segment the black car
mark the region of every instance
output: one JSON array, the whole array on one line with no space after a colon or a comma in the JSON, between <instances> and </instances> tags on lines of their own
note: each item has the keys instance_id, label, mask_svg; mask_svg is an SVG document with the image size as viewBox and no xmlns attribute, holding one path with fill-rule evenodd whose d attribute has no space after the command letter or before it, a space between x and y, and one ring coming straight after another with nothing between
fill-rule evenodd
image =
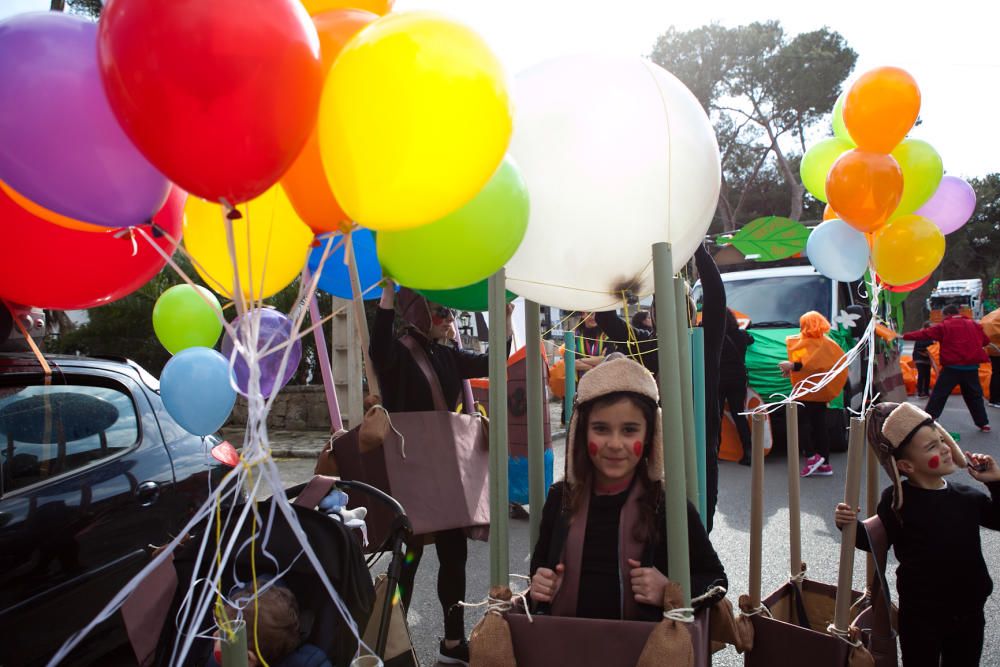
<instances>
[{"instance_id":1,"label":"black car","mask_svg":"<svg viewBox=\"0 0 1000 667\"><path fill-rule=\"evenodd\" d=\"M178 534L227 470L210 452L218 440L190 435L169 417L159 397L157 380L131 361L67 356L45 356L52 372L47 379L33 354L0 354L0 666L44 664L71 634L84 627L150 559L151 545L162 545ZM109 651L127 655L124 627L119 613L93 630L64 664L106 664Z\"/></svg>"}]
</instances>

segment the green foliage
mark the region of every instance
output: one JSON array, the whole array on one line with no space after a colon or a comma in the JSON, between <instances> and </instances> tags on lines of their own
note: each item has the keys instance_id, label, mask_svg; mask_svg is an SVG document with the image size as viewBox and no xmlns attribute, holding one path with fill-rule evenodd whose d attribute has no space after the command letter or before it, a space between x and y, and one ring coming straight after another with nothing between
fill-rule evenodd
<instances>
[{"instance_id":1,"label":"green foliage","mask_svg":"<svg viewBox=\"0 0 1000 667\"><path fill-rule=\"evenodd\" d=\"M786 212L792 219L819 218L822 207L813 201L806 209L797 163L805 149L805 133L828 118L844 81L853 69L857 55L839 34L825 28L788 38L777 20L730 28L714 24L683 32L670 28L658 38L650 58L678 77L689 87L708 112L716 128L722 157L723 181L714 227L719 231L735 229L743 220Z\"/></svg>"},{"instance_id":2,"label":"green foliage","mask_svg":"<svg viewBox=\"0 0 1000 667\"><path fill-rule=\"evenodd\" d=\"M798 222L785 217L769 216L756 219L741 228L732 238L732 244L745 256L764 262L788 258L804 250L810 231Z\"/></svg>"}]
</instances>

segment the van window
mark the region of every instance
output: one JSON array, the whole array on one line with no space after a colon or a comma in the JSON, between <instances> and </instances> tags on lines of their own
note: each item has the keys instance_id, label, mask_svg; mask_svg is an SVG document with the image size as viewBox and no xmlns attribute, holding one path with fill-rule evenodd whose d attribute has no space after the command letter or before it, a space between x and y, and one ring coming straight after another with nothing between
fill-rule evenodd
<instances>
[{"instance_id":1,"label":"van window","mask_svg":"<svg viewBox=\"0 0 1000 667\"><path fill-rule=\"evenodd\" d=\"M817 275L793 275L755 278L724 281L728 307L747 315L752 320L752 326L761 328L792 327L798 328L799 317L812 309L830 318L832 290L830 279Z\"/></svg>"},{"instance_id":2,"label":"van window","mask_svg":"<svg viewBox=\"0 0 1000 667\"><path fill-rule=\"evenodd\" d=\"M130 396L121 390L100 386L60 385L56 386L9 386L0 388L0 465L3 475L3 493L9 492L82 467L130 448L138 442L139 434L137 415Z\"/></svg>"}]
</instances>

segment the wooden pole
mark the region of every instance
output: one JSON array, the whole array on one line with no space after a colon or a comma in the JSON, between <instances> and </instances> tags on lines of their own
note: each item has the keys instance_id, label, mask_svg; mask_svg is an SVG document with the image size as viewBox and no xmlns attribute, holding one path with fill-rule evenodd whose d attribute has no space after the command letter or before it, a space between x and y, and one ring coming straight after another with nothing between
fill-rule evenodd
<instances>
[{"instance_id":1,"label":"wooden pole","mask_svg":"<svg viewBox=\"0 0 1000 667\"><path fill-rule=\"evenodd\" d=\"M676 294L673 282L672 250L670 243L660 242L652 246L655 290L658 318L657 329L659 373L658 377L663 416L664 475L666 502L666 528L668 547L668 578L681 585L684 606L689 606L691 597L687 512L686 472L684 450L684 432L678 335L677 316Z\"/></svg>"},{"instance_id":2,"label":"wooden pole","mask_svg":"<svg viewBox=\"0 0 1000 667\"><path fill-rule=\"evenodd\" d=\"M381 397L381 390L375 367L370 357L370 337L363 299L356 259L352 242L349 236L345 241L346 245L345 250L348 260L348 264L352 293L352 304L356 330L362 352L367 380L370 394Z\"/></svg>"},{"instance_id":3,"label":"wooden pole","mask_svg":"<svg viewBox=\"0 0 1000 667\"><path fill-rule=\"evenodd\" d=\"M321 372L321 376L323 380L324 392L327 401L331 422L331 432L335 433L344 429L333 377L330 359L330 350L327 346L317 299L315 293L310 296L309 309L310 319L314 327L313 331L317 357ZM306 268L303 275L303 281L307 283L311 281L311 272Z\"/></svg>"},{"instance_id":4,"label":"wooden pole","mask_svg":"<svg viewBox=\"0 0 1000 667\"><path fill-rule=\"evenodd\" d=\"M690 344L688 301L684 280L680 278L674 278L677 335L678 345L681 403L682 411L683 443L687 499L697 507L699 492L695 440L692 365L690 351Z\"/></svg>"},{"instance_id":5,"label":"wooden pole","mask_svg":"<svg viewBox=\"0 0 1000 667\"><path fill-rule=\"evenodd\" d=\"M533 551L540 530L541 512L545 498L545 487L543 410L547 409L543 388L543 377L541 351L542 347L540 317L540 308L538 303L525 300L526 344L526 379L529 469L529 545Z\"/></svg>"},{"instance_id":6,"label":"wooden pole","mask_svg":"<svg viewBox=\"0 0 1000 667\"><path fill-rule=\"evenodd\" d=\"M799 450L797 403L788 403L786 407L786 427L788 490L790 564L790 576L794 577L800 574L802 565L801 550L801 524L800 491Z\"/></svg>"},{"instance_id":7,"label":"wooden pole","mask_svg":"<svg viewBox=\"0 0 1000 667\"><path fill-rule=\"evenodd\" d=\"M871 447L867 447L866 467L867 479L867 505L866 510L867 516L874 516L877 512L877 508L880 496L879 487L879 473L880 465L874 451ZM876 566L874 554L868 553L867 557L866 580L868 586L871 586L876 576Z\"/></svg>"},{"instance_id":8,"label":"wooden pole","mask_svg":"<svg viewBox=\"0 0 1000 667\"><path fill-rule=\"evenodd\" d=\"M490 486L490 580L492 586L509 586L509 543L508 524L509 518L507 413L507 375L505 273L501 270L489 278L489 352L490 456L489 482Z\"/></svg>"},{"instance_id":9,"label":"wooden pole","mask_svg":"<svg viewBox=\"0 0 1000 667\"><path fill-rule=\"evenodd\" d=\"M847 632L849 626L856 541L857 530L842 530L841 535L841 544L838 583L835 606L834 628L840 633ZM860 484L865 446L864 439L864 419L853 416L850 421L848 452L848 461L845 488L844 503L853 508L859 504Z\"/></svg>"},{"instance_id":10,"label":"wooden pole","mask_svg":"<svg viewBox=\"0 0 1000 667\"><path fill-rule=\"evenodd\" d=\"M761 605L762 571L763 513L764 461L763 443L765 419L763 415L756 414L752 416L752 452L751 477L750 542L749 593L751 608L756 610Z\"/></svg>"}]
</instances>

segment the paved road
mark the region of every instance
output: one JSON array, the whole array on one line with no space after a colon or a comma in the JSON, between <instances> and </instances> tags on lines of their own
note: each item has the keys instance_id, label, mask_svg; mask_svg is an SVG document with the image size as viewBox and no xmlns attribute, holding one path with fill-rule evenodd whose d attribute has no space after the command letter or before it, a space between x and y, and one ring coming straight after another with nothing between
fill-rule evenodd
<instances>
[{"instance_id":1,"label":"paved road","mask_svg":"<svg viewBox=\"0 0 1000 667\"><path fill-rule=\"evenodd\" d=\"M811 579L836 584L839 555L839 534L832 521L832 509L844 491L845 454L833 454L834 477L802 479L802 552ZM727 570L733 598L746 591L748 578L749 518L749 468L724 462L720 474L720 505L712 540ZM765 593L779 587L787 578L788 560L787 532L788 528L786 459L767 460L765 479L765 520L763 589ZM433 665L442 628L441 612L435 595L436 560L434 550L429 548L424 554L409 619L419 659L422 665ZM997 432L982 434L973 426L960 397L951 398L941 421L947 429L960 433L962 449L1000 455L1000 437ZM483 600L487 592L489 572L489 551L486 543L472 542L469 551L467 599L471 601ZM1000 594L993 594L986 605L987 625L983 665L1000 665L1000 630L994 619L1000 618ZM527 521L510 521L510 572L527 574L529 549ZM1000 534L984 530L983 545L988 566L994 579L1000 579ZM279 463L288 485L311 476L312 461L288 459ZM715 655L713 664L723 666L742 665L742 658L730 649ZM856 558L855 586L863 585L864 559ZM556 441L556 471L562 470L563 440ZM952 476L953 481L977 485L964 471ZM467 627L470 631L480 615L471 611L466 616ZM890 556L890 585L895 592L895 560ZM1000 429L1000 410L988 408L995 425ZM883 472L883 486L888 484Z\"/></svg>"}]
</instances>

